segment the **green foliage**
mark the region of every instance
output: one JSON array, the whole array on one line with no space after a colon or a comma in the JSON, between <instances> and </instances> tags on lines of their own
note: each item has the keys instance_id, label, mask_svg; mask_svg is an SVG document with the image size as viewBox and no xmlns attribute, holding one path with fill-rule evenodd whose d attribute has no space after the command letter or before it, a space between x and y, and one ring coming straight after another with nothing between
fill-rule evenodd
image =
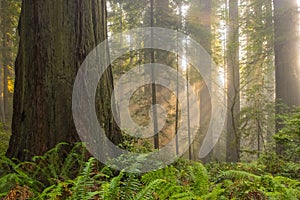
<instances>
[{"instance_id":1,"label":"green foliage","mask_svg":"<svg viewBox=\"0 0 300 200\"><path fill-rule=\"evenodd\" d=\"M280 147L281 148L280 155L284 160L289 161L299 161L300 155L300 108L296 109L289 109L288 112L285 112L286 114L279 115L280 126L282 127L277 134L273 135L276 142Z\"/></svg>"},{"instance_id":2,"label":"green foliage","mask_svg":"<svg viewBox=\"0 0 300 200\"><path fill-rule=\"evenodd\" d=\"M100 195L100 191L97 191L102 181L102 178L106 178L106 174L94 172L95 158L90 158L84 165L82 170L77 177L73 180L70 179L65 181L58 181L57 183L46 188L38 198L45 199L61 199L59 198L68 199L92 199Z\"/></svg>"},{"instance_id":3,"label":"green foliage","mask_svg":"<svg viewBox=\"0 0 300 200\"><path fill-rule=\"evenodd\" d=\"M9 191L11 189L17 185L25 185L30 187L33 192L37 193L39 192L39 188L41 188L45 187L43 183L33 177L32 177L24 170L24 166L28 163L26 162L18 164L17 164L13 161L7 158L3 157L0 161L0 165L1 165L0 169L2 172L0 179L0 197L6 195ZM6 173L5 169L6 170L10 170L8 169L12 169L12 173Z\"/></svg>"},{"instance_id":4,"label":"green foliage","mask_svg":"<svg viewBox=\"0 0 300 200\"><path fill-rule=\"evenodd\" d=\"M19 162L5 158L1 158L0 197L13 194L16 187L20 187L19 192L30 190L31 199L92 199L115 200L152 200L181 199L181 200L214 199L300 199L300 181L295 178L291 178L294 172L288 171L284 172L284 167L288 165L278 157L271 157L263 156L258 162L246 163L212 163L205 166L198 162L189 161L181 159L173 165L154 171L143 174L135 173L131 173L124 171L118 172L108 167L103 167L100 171L97 161L92 157L85 161L82 144L77 144L66 156L65 160L59 162L57 159L63 148L61 148L67 144L61 143L47 153L43 156L35 157L32 162ZM290 162L290 170L299 166L295 163ZM275 166L275 163L283 166Z\"/></svg>"},{"instance_id":5,"label":"green foliage","mask_svg":"<svg viewBox=\"0 0 300 200\"><path fill-rule=\"evenodd\" d=\"M0 183L6 183L0 185L0 193L4 195L13 187L17 185L25 185L30 187L35 194L43 191L47 186L51 186L56 184L62 181L70 179L77 176L80 170L80 166L84 166L84 157L82 152L83 147L81 143L79 143L67 154L64 160L62 154L63 156L62 146L67 146L67 143L60 143L55 147L42 156L34 156L31 162L22 162L15 160L11 160L5 157L1 159L0 164L0 171L4 171L0 178Z\"/></svg>"},{"instance_id":6,"label":"green foliage","mask_svg":"<svg viewBox=\"0 0 300 200\"><path fill-rule=\"evenodd\" d=\"M258 158L262 152L266 151L266 142L274 131L274 112L275 114L273 94L274 96L274 78L272 74L274 70L274 53L273 44L274 32L272 22L272 0L249 0L245 1L241 1L239 6L240 10L240 38L245 38L245 40L241 39L240 45L240 49L242 53L240 57L240 88L242 104L239 121L239 131L241 138L241 158L248 161Z\"/></svg>"},{"instance_id":7,"label":"green foliage","mask_svg":"<svg viewBox=\"0 0 300 200\"><path fill-rule=\"evenodd\" d=\"M300 180L300 164L299 162L295 162L289 161L283 159L279 156L273 153L268 153L270 154L263 155L258 161L263 167L264 165L264 171L277 176L283 176L294 179Z\"/></svg>"},{"instance_id":8,"label":"green foliage","mask_svg":"<svg viewBox=\"0 0 300 200\"><path fill-rule=\"evenodd\" d=\"M0 157L5 155L6 151L8 147L9 139L11 134L10 131L6 130L3 124L0 124Z\"/></svg>"},{"instance_id":9,"label":"green foliage","mask_svg":"<svg viewBox=\"0 0 300 200\"><path fill-rule=\"evenodd\" d=\"M107 182L102 185L102 197L104 200L113 199L119 199L120 197L120 190L121 180L123 176L123 172L122 171L119 175L113 178L112 178L110 182Z\"/></svg>"}]
</instances>

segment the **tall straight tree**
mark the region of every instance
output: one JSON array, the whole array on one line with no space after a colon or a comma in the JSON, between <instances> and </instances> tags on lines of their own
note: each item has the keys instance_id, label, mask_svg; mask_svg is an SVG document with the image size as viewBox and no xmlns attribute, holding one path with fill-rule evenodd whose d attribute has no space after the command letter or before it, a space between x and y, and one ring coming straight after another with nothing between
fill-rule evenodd
<instances>
[{"instance_id":1,"label":"tall straight tree","mask_svg":"<svg viewBox=\"0 0 300 200\"><path fill-rule=\"evenodd\" d=\"M5 81L1 81L4 80L5 80L3 75L2 71L6 71L7 65L7 18L5 15L6 13L2 11L5 10L7 2L5 1L1 1L0 4L1 13L0 17L1 23L1 39L2 39L0 43L1 49L1 58L0 67L1 65L0 72L0 92L4 94L5 93L4 90L5 90L3 86ZM5 99L4 101L5 98L3 94L3 98L1 97L0 101L1 119L1 123L6 124L6 113Z\"/></svg>"},{"instance_id":2,"label":"tall straight tree","mask_svg":"<svg viewBox=\"0 0 300 200\"><path fill-rule=\"evenodd\" d=\"M190 9L187 15L187 31L191 33L192 37L206 50L209 55L211 55L212 49L211 45L212 37L211 29L212 23L211 14L212 16L212 0L200 0L196 1L191 1ZM211 102L208 86L207 87L202 78L201 83L202 87L199 93L200 103L200 138L198 135L193 145L194 153L194 159L198 159L198 153L203 139L206 133L210 119L211 113ZM208 163L212 155L212 151L207 157L202 160Z\"/></svg>"},{"instance_id":3,"label":"tall straight tree","mask_svg":"<svg viewBox=\"0 0 300 200\"><path fill-rule=\"evenodd\" d=\"M154 133L154 148L157 149L159 148L159 142L158 127L157 114L157 110L155 106L153 109L153 122L154 129L153 127ZM151 83L151 89L152 105L156 105L157 101L157 96L156 91L157 89L155 83L155 71L153 67L151 67L151 79L153 83L152 85ZM150 26L153 27L154 27L155 22L154 21L154 0L150 0ZM154 49L151 49L150 52L150 61L151 63L155 63L155 54ZM151 41L153 41L153 36L154 38L153 32L151 29Z\"/></svg>"},{"instance_id":4,"label":"tall straight tree","mask_svg":"<svg viewBox=\"0 0 300 200\"><path fill-rule=\"evenodd\" d=\"M211 26L212 22L211 18L212 12L212 0L201 0L200 3L200 14L201 34L201 44L209 54L210 56L212 51L211 46L212 35L211 30ZM208 85L205 85L201 91L200 98L200 126L201 130L205 130L205 133L208 128L209 121L211 116L211 104L210 100L211 100L208 88ZM210 152L210 154L206 156L203 160L203 162L207 162L206 163L210 161L212 156L212 152Z\"/></svg>"},{"instance_id":5,"label":"tall straight tree","mask_svg":"<svg viewBox=\"0 0 300 200\"><path fill-rule=\"evenodd\" d=\"M248 159L254 155L253 152L257 152L257 156L259 157L261 152L265 150L267 138L273 132L272 126L274 122L270 121L274 114L271 106L274 102L274 84L275 84L273 75L274 69L273 43L272 0L247 0L244 4L245 9L241 9L242 15L246 20L240 23L242 28L241 27L242 40L240 47L242 48L241 52L245 52L245 54L241 56L240 77L241 75L241 107L242 111L239 127L241 138L241 146L243 146L243 155L249 152L245 158ZM244 37L246 41L242 41Z\"/></svg>"},{"instance_id":6,"label":"tall straight tree","mask_svg":"<svg viewBox=\"0 0 300 200\"><path fill-rule=\"evenodd\" d=\"M3 91L3 119L2 119L4 124L6 123L7 111L7 77L8 59L8 36L8 29L7 31L8 23L8 18L4 15L7 13L3 12L1 17L2 19L2 33L3 31L2 38L2 58L3 66L2 64L3 70L1 68L1 77L3 72L3 87L1 88ZM2 3L2 10L6 9L7 7L7 3L8 2L4 1Z\"/></svg>"},{"instance_id":7,"label":"tall straight tree","mask_svg":"<svg viewBox=\"0 0 300 200\"><path fill-rule=\"evenodd\" d=\"M98 44L106 38L106 0L91 0L87 1L73 0L69 1L59 0L47 0L43 1L23 0L19 26L20 41L15 70L15 81L14 108L12 128L12 135L7 153L7 157L15 157L21 160L28 160L34 155L40 155L60 142L66 142L73 143L79 140L72 117L72 94L73 84L78 70L82 62L90 51ZM120 140L119 134L117 132L117 127L113 121L109 105L112 88L112 78L111 70L107 70L102 77L98 91L99 102L95 106L100 109L102 114L98 113L98 117L101 124L106 132L110 133L109 138L116 143Z\"/></svg>"},{"instance_id":8,"label":"tall straight tree","mask_svg":"<svg viewBox=\"0 0 300 200\"><path fill-rule=\"evenodd\" d=\"M298 9L297 0L281 1L283 0L273 0L274 4L274 12L275 20L274 18L275 28L275 62L276 72L276 99L281 102L288 106L300 106L300 70L299 61L300 57L299 46L300 42L299 37L299 16L297 10Z\"/></svg>"},{"instance_id":9,"label":"tall straight tree","mask_svg":"<svg viewBox=\"0 0 300 200\"><path fill-rule=\"evenodd\" d=\"M273 0L274 6L274 17L275 39L275 65L276 99L277 105L276 110L276 114L281 114L280 102L289 107L296 106L300 106L300 66L299 61L300 57L299 46L299 16L297 10L298 9L297 0L282 1L278 0ZM282 145L278 144L277 143L276 150L279 155L282 153L283 149ZM280 120L276 120L276 128L278 131L281 127Z\"/></svg>"},{"instance_id":10,"label":"tall straight tree","mask_svg":"<svg viewBox=\"0 0 300 200\"><path fill-rule=\"evenodd\" d=\"M0 88L1 94L1 108L1 116L0 120L3 125L9 125L11 121L11 117L12 109L10 101L12 96L10 90L9 92L10 79L12 75L11 71L13 64L14 59L15 61L17 40L15 28L16 29L20 8L20 0L8 0L6 1L0 1L0 11L1 9L0 15L1 39L0 45L1 53L0 57L1 61L1 76L0 74L1 80L1 90Z\"/></svg>"},{"instance_id":11,"label":"tall straight tree","mask_svg":"<svg viewBox=\"0 0 300 200\"><path fill-rule=\"evenodd\" d=\"M229 12L228 21L227 49L226 62L227 60L227 105L228 109L227 124L227 135L226 142L227 140L226 149L226 160L230 162L237 162L239 159L239 138L237 122L238 122L240 109L240 98L239 61L239 19L238 4L238 0L229 0L228 3Z\"/></svg>"}]
</instances>

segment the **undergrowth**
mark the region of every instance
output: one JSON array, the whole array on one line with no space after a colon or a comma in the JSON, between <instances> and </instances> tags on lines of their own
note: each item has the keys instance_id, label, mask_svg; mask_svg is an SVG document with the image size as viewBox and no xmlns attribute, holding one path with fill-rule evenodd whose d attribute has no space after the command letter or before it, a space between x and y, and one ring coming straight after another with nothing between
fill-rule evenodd
<instances>
[{"instance_id":1,"label":"undergrowth","mask_svg":"<svg viewBox=\"0 0 300 200\"><path fill-rule=\"evenodd\" d=\"M6 151L8 147L9 141L11 134L9 129L4 125L0 123L0 157L4 156Z\"/></svg>"},{"instance_id":2,"label":"undergrowth","mask_svg":"<svg viewBox=\"0 0 300 200\"><path fill-rule=\"evenodd\" d=\"M296 174L300 165L296 163L283 173L278 173L277 168L273 166L269 159L264 158L252 163L239 163L235 164L225 163L212 163L205 166L198 162L189 161L181 159L172 165L161 169L143 174L141 173L128 173L124 171L116 171L108 167L104 167L97 162L93 157L86 159L82 144L78 144L66 155L65 159L60 159L61 152L65 143L61 143L52 149L43 156L36 156L29 162L21 162L3 157L0 163L0 198L13 199L77 199L130 200L180 199L184 200L201 199L280 199L295 200L300 199L300 182ZM275 159L279 166L278 160Z\"/></svg>"}]
</instances>

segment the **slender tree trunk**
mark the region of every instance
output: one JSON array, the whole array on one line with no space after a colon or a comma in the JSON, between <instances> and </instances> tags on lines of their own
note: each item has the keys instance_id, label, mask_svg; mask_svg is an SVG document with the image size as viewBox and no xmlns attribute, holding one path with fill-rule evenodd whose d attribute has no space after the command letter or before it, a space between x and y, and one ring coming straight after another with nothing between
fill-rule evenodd
<instances>
[{"instance_id":1,"label":"slender tree trunk","mask_svg":"<svg viewBox=\"0 0 300 200\"><path fill-rule=\"evenodd\" d=\"M9 148L6 154L9 157L15 157L21 160L28 160L34 155L40 155L57 144L62 141L72 143L79 141L72 117L72 94L73 84L78 70L82 62L90 51L98 44L106 38L106 0L91 0L87 1L75 0L66 1L62 0L47 0L43 1L23 0L19 28L20 40L18 53L15 66L15 80L14 107L12 127L12 136L10 142ZM111 108L109 107L112 88L112 77L111 70L108 70L102 77L97 97L100 103L96 103L96 108L100 108L98 115L99 120L111 140L116 143L121 140L116 126L112 119Z\"/></svg>"},{"instance_id":2,"label":"slender tree trunk","mask_svg":"<svg viewBox=\"0 0 300 200\"><path fill-rule=\"evenodd\" d=\"M157 149L159 148L159 139L158 126L157 111L156 107L153 107L153 117L154 135L154 148ZM151 87L151 91L152 105L156 105L157 102L155 78L155 70L152 66L151 71L151 78L152 82ZM150 18L151 16L150 22L150 26L153 27L154 27L154 0L150 0ZM151 63L155 63L155 54L154 49L151 49L150 52L150 61ZM151 42L153 42L153 36L154 38L153 32L151 29Z\"/></svg>"},{"instance_id":3,"label":"slender tree trunk","mask_svg":"<svg viewBox=\"0 0 300 200\"><path fill-rule=\"evenodd\" d=\"M9 92L8 91L8 62L5 62L4 66L3 64L3 109L6 123L7 122L11 120L7 120L9 115L8 110L9 110L8 101ZM8 49L8 45L6 45L7 50L4 51L6 51L5 55L6 53L6 61L8 61L8 55L7 57Z\"/></svg>"},{"instance_id":4,"label":"slender tree trunk","mask_svg":"<svg viewBox=\"0 0 300 200\"><path fill-rule=\"evenodd\" d=\"M239 159L239 147L240 145L237 124L239 118L240 106L240 91L239 68L239 26L238 21L239 23L238 16L239 18L238 9L238 0L229 0L229 13L228 26L227 63L227 104L228 108L227 125L227 136L226 141L227 139L226 150L226 160L229 162L237 162Z\"/></svg>"},{"instance_id":5,"label":"slender tree trunk","mask_svg":"<svg viewBox=\"0 0 300 200\"><path fill-rule=\"evenodd\" d=\"M7 16L5 16L5 12L1 12L1 26L2 40L1 45L2 63L0 72L1 74L1 92L0 94L2 94L1 101L1 109L2 123L5 124L6 124L6 116L7 98L7 93L5 88L7 88L7 78L5 78L6 73L7 69L7 64L8 60L7 51L8 47L7 46ZM6 1L2 1L1 4L1 10L7 9L6 8Z\"/></svg>"},{"instance_id":6,"label":"slender tree trunk","mask_svg":"<svg viewBox=\"0 0 300 200\"><path fill-rule=\"evenodd\" d=\"M0 122L4 124L6 123L6 121L3 103L3 97L4 96L0 97L0 111L1 113L0 112L1 116L0 114L1 119L0 117L1 121ZM0 94L4 93L3 92L3 75L2 70L3 66L3 62L1 62L3 60L0 60L0 66L1 66L0 71Z\"/></svg>"},{"instance_id":7,"label":"slender tree trunk","mask_svg":"<svg viewBox=\"0 0 300 200\"><path fill-rule=\"evenodd\" d=\"M178 46L178 34L177 32L176 44L177 42L176 47L177 54L176 57L176 73L177 71L176 80L176 95L177 93L175 108L175 133L176 145L175 147L176 155L179 155L179 138L177 132L178 132L179 122L179 90L179 63ZM180 15L181 16L181 12ZM181 19L181 17L179 18Z\"/></svg>"},{"instance_id":8,"label":"slender tree trunk","mask_svg":"<svg viewBox=\"0 0 300 200\"><path fill-rule=\"evenodd\" d=\"M270 34L271 35L268 41L268 47L274 50L274 34L273 11L272 6L273 8L273 0L267 0L265 6L266 4L266 11L267 15L266 16L266 28ZM272 69L273 70L270 70L266 76L267 84L267 88L272 88L271 92L268 92L269 99L268 103L269 102L273 104L275 99L274 96L275 88L275 84L274 59L270 59L270 65ZM268 112L267 119L267 133L266 138L268 144L272 141L272 137L275 132L275 125L274 120L275 110L274 110L270 108L267 112Z\"/></svg>"}]
</instances>

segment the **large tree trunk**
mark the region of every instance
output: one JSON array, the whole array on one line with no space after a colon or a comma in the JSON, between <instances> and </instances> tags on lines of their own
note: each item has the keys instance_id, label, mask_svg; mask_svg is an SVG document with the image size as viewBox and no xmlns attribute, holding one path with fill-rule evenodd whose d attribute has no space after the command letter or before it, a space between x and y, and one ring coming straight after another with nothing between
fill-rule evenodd
<instances>
[{"instance_id":1,"label":"large tree trunk","mask_svg":"<svg viewBox=\"0 0 300 200\"><path fill-rule=\"evenodd\" d=\"M296 106L300 106L300 84L299 47L299 17L297 11L297 0L281 1L283 0L274 0L274 13L275 17L274 21L275 31L275 63L276 97L276 114L281 114L282 110L280 104L282 103L289 107ZM281 154L283 150L282 146L278 144L276 148L277 148L277 153ZM281 127L280 122L277 118L276 126L277 132Z\"/></svg>"},{"instance_id":2,"label":"large tree trunk","mask_svg":"<svg viewBox=\"0 0 300 200\"><path fill-rule=\"evenodd\" d=\"M238 122L240 109L240 91L239 68L239 31L238 16L239 18L238 9L238 0L229 0L229 17L228 22L227 57L226 62L227 60L227 105L228 109L227 124L227 135L226 142L227 140L226 149L226 160L230 162L237 162L239 159L239 152L240 146L237 122Z\"/></svg>"},{"instance_id":3,"label":"large tree trunk","mask_svg":"<svg viewBox=\"0 0 300 200\"><path fill-rule=\"evenodd\" d=\"M297 0L291 0L287 1L279 0L274 0L275 18L275 55L276 77L276 100L281 101L288 106L300 106L300 81L299 50L299 17L297 11Z\"/></svg>"},{"instance_id":4,"label":"large tree trunk","mask_svg":"<svg viewBox=\"0 0 300 200\"><path fill-rule=\"evenodd\" d=\"M189 12L187 15L187 28L190 33L195 40L206 50L210 56L212 51L211 48L211 37L212 39L211 30L211 24L212 4L212 0L200 0L196 1L192 1ZM199 90L198 94L200 101L199 105L200 109L200 133L196 137L193 144L193 159L198 161L198 154L204 138L208 129L209 122L211 117L211 99L208 88L207 84L203 81L203 77L197 76L195 78L194 72L190 68L190 78L189 82L194 83L199 86L195 86L197 90ZM205 162L209 162L213 153L211 151L210 154L206 156L203 160Z\"/></svg>"},{"instance_id":5,"label":"large tree trunk","mask_svg":"<svg viewBox=\"0 0 300 200\"><path fill-rule=\"evenodd\" d=\"M211 46L211 40L212 36L211 31L211 24L212 4L212 0L201 0L200 3L200 22L201 26L200 26L202 30L200 35L201 39L200 43L208 53L210 56L212 51ZM206 133L208 129L209 122L211 117L211 98L209 93L208 86L206 83L200 93L200 128L203 133ZM213 154L212 150L203 160L204 163L211 161ZM214 141L210 141L212 146ZM195 152L197 153L200 151L198 150Z\"/></svg>"},{"instance_id":6,"label":"large tree trunk","mask_svg":"<svg viewBox=\"0 0 300 200\"><path fill-rule=\"evenodd\" d=\"M106 4L105 0L91 0L87 1L77 0L47 0L43 1L23 0L21 15L19 23L20 44L15 69L15 78L14 109L12 127L12 136L10 142L9 148L6 154L9 157L15 157L21 160L28 160L34 155L40 155L61 141L72 143L79 141L72 117L72 95L73 83L78 70L82 62L90 51L98 44L106 38ZM116 143L120 140L119 134L115 131L117 126L112 121L111 108L107 106L111 96L112 86L111 70L107 70L100 83L102 83L98 93L101 99L99 102L103 105L98 106L103 114L98 115L100 123L104 125L104 130L112 135L108 137Z\"/></svg>"}]
</instances>

